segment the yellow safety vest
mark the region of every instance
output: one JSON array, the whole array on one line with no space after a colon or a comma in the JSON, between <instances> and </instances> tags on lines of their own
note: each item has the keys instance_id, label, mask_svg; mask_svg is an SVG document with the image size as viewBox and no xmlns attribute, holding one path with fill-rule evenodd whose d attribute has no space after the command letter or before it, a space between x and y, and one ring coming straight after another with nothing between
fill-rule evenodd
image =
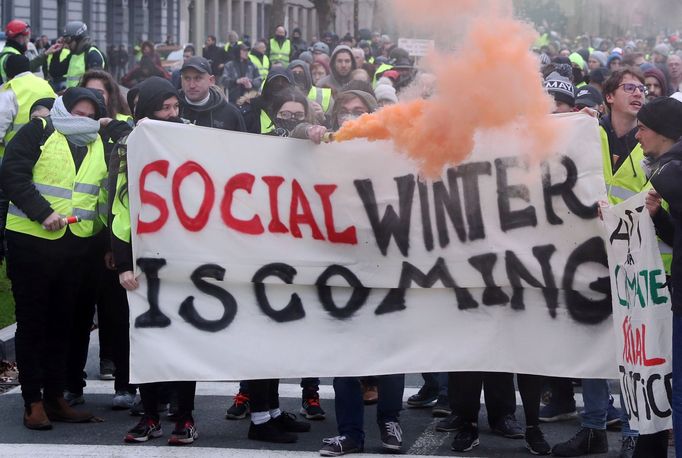
<instances>
[{"instance_id":1,"label":"yellow safety vest","mask_svg":"<svg viewBox=\"0 0 682 458\"><path fill-rule=\"evenodd\" d=\"M127 189L127 176L123 165L126 158L125 153L121 154L121 152L125 152L125 148L121 147L116 149L112 154L119 154L120 158L119 172L117 176L117 180L111 209L112 219L112 232L118 239L128 243L131 241L131 229L129 205L129 199ZM125 145L127 139L119 140L119 144ZM121 191L125 188L125 191Z\"/></svg>"},{"instance_id":2,"label":"yellow safety vest","mask_svg":"<svg viewBox=\"0 0 682 458\"><path fill-rule=\"evenodd\" d=\"M376 88L378 79L382 76L385 72L394 68L392 65L388 64L381 64L377 70L375 72L373 79L373 86L374 90Z\"/></svg>"},{"instance_id":3,"label":"yellow safety vest","mask_svg":"<svg viewBox=\"0 0 682 458\"><path fill-rule=\"evenodd\" d=\"M332 94L332 90L329 88L320 88L313 86L308 94L308 99L316 102L321 105L322 108L325 113L328 112L331 104Z\"/></svg>"},{"instance_id":4,"label":"yellow safety vest","mask_svg":"<svg viewBox=\"0 0 682 458\"><path fill-rule=\"evenodd\" d=\"M629 156L614 173L612 167L612 156L608 141L608 136L603 127L600 128L603 164L603 170L608 200L611 205L616 205L641 192L646 189L650 189L651 185L647 178L645 173L641 167L641 162L644 158L644 151L639 143L631 152ZM672 248L659 239L658 243L666 273L670 274L672 262ZM668 204L664 201L663 206L668 209Z\"/></svg>"},{"instance_id":5,"label":"yellow safety vest","mask_svg":"<svg viewBox=\"0 0 682 458\"><path fill-rule=\"evenodd\" d=\"M272 132L275 128L273 123L271 119L265 110L261 110L260 117L260 121L261 133L263 134Z\"/></svg>"},{"instance_id":6,"label":"yellow safety vest","mask_svg":"<svg viewBox=\"0 0 682 458\"><path fill-rule=\"evenodd\" d=\"M0 157L4 156L5 145L10 141L23 126L29 122L31 106L38 100L45 98L55 98L56 96L49 83L43 79L31 73L14 78L3 85L0 91L12 90L17 98L18 111L13 120L11 128L6 133L0 144Z\"/></svg>"},{"instance_id":7,"label":"yellow safety vest","mask_svg":"<svg viewBox=\"0 0 682 458\"><path fill-rule=\"evenodd\" d=\"M59 62L61 62L65 60L70 54L70 50L67 48L62 48L59 52ZM47 65L49 69L52 59L55 54L51 54L47 56Z\"/></svg>"},{"instance_id":8,"label":"yellow safety vest","mask_svg":"<svg viewBox=\"0 0 682 458\"><path fill-rule=\"evenodd\" d=\"M264 55L262 63L257 57L250 53L249 54L249 58L254 65L255 65L258 70L261 77L264 81L269 73L270 63L268 56Z\"/></svg>"},{"instance_id":9,"label":"yellow safety vest","mask_svg":"<svg viewBox=\"0 0 682 458\"><path fill-rule=\"evenodd\" d=\"M82 221L66 226L75 236L86 238L95 235L103 228L98 216L98 206L102 183L107 177L107 168L102 141L100 137L88 146L88 151L80 167L77 172L66 137L55 130L49 137L41 148L41 154L33 169L33 185L50 204L53 211L65 216L79 216ZM43 229L41 223L30 219L12 202L9 203L6 229L48 240L56 240L65 235L67 228L52 232Z\"/></svg>"},{"instance_id":10,"label":"yellow safety vest","mask_svg":"<svg viewBox=\"0 0 682 458\"><path fill-rule=\"evenodd\" d=\"M93 46L86 52L79 54L72 54L70 60L66 76L66 84L67 88L72 87L77 87L82 76L86 70L86 61L85 59L87 54L94 50L102 57L102 61L105 62L104 57L100 51L95 47Z\"/></svg>"},{"instance_id":11,"label":"yellow safety vest","mask_svg":"<svg viewBox=\"0 0 682 458\"><path fill-rule=\"evenodd\" d=\"M0 53L0 74L1 82L7 82L8 78L6 73L5 68L6 61L10 54L20 55L21 53L15 48L11 46L5 46Z\"/></svg>"},{"instance_id":12,"label":"yellow safety vest","mask_svg":"<svg viewBox=\"0 0 682 458\"><path fill-rule=\"evenodd\" d=\"M230 51L231 47L233 46L232 44L228 42L224 47L224 50L226 53ZM244 41L239 40L234 46L238 46L244 43L242 42Z\"/></svg>"},{"instance_id":13,"label":"yellow safety vest","mask_svg":"<svg viewBox=\"0 0 682 458\"><path fill-rule=\"evenodd\" d=\"M270 54L269 56L271 61L279 61L286 67L290 62L291 47L291 43L289 39L286 39L283 43L281 47L277 41L273 37L270 40Z\"/></svg>"}]
</instances>

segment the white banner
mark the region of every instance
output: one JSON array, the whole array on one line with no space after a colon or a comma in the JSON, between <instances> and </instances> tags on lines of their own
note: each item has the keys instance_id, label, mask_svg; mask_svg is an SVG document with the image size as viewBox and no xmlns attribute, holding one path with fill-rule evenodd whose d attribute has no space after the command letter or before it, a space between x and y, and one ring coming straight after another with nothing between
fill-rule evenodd
<instances>
[{"instance_id":1,"label":"white banner","mask_svg":"<svg viewBox=\"0 0 682 458\"><path fill-rule=\"evenodd\" d=\"M442 181L419 181L416 165L394 151L392 143L357 141L316 146L310 142L150 121L140 124L129 138L128 164L134 252L141 287L129 296L131 321L131 375L133 383L166 380L234 380L255 378L353 375L445 371L502 371L576 377L617 377L605 248L595 203L605 198L600 155L600 140L596 120L582 114L559 117L561 131L573 141L544 162L524 160L524 130L477 134L475 151L467 162L444 171Z\"/></svg>"},{"instance_id":2,"label":"white banner","mask_svg":"<svg viewBox=\"0 0 682 458\"><path fill-rule=\"evenodd\" d=\"M666 277L652 221L644 205L645 191L618 205L604 209L604 223L607 229L609 261L614 314L613 321L618 343L618 360L621 388L631 428L643 434L650 434L672 428L672 318L670 294L666 284Z\"/></svg>"},{"instance_id":3,"label":"white banner","mask_svg":"<svg viewBox=\"0 0 682 458\"><path fill-rule=\"evenodd\" d=\"M407 50L410 56L421 57L425 56L435 48L435 40L420 39L400 38L399 37L398 47Z\"/></svg>"}]
</instances>

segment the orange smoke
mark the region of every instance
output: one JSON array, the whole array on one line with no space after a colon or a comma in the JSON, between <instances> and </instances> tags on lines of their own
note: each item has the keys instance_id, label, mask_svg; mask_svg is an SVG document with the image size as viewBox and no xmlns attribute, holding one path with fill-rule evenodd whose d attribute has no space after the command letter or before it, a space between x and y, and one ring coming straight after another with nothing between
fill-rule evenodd
<instances>
[{"instance_id":1,"label":"orange smoke","mask_svg":"<svg viewBox=\"0 0 682 458\"><path fill-rule=\"evenodd\" d=\"M427 62L437 78L434 98L427 100L416 100L386 107L376 112L345 123L335 137L339 141L361 138L372 140L392 139L397 149L418 162L424 175L431 177L439 176L444 165L460 163L469 156L474 146L474 135L477 130L499 128L520 122L524 125L524 136L529 146L531 155L538 156L551 150L555 140L552 120L548 115L553 110L553 102L543 89L537 58L529 51L535 39L535 33L530 26L514 20L509 15L497 14L493 17L478 17L471 20L463 41L454 55L432 55ZM401 0L412 15L417 12L415 5L424 6L424 1ZM473 2L444 2L429 0L436 3L464 5L471 10Z\"/></svg>"}]
</instances>

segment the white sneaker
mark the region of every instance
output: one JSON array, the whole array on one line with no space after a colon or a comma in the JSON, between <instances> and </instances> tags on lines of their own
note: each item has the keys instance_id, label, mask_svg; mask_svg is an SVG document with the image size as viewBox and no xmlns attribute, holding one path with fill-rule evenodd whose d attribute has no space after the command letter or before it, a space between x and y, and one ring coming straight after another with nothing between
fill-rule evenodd
<instances>
[{"instance_id":1,"label":"white sneaker","mask_svg":"<svg viewBox=\"0 0 682 458\"><path fill-rule=\"evenodd\" d=\"M114 396L112 402L112 408L115 410L125 410L129 409L134 405L135 399L135 394L124 391L117 391Z\"/></svg>"}]
</instances>

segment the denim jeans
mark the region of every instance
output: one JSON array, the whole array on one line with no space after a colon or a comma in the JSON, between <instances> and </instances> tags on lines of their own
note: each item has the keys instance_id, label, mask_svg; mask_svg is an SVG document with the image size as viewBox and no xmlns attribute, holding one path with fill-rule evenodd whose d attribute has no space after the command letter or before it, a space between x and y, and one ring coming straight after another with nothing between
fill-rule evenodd
<instances>
[{"instance_id":1,"label":"denim jeans","mask_svg":"<svg viewBox=\"0 0 682 458\"><path fill-rule=\"evenodd\" d=\"M358 377L336 377L333 382L335 393L335 403L337 426L339 435L344 435L352 439L360 445L364 445L364 406L360 382ZM403 373L395 375L386 375L377 377L379 397L377 407L377 423L388 421L398 421L399 413L402 408L402 400L405 378Z\"/></svg>"},{"instance_id":2,"label":"denim jeans","mask_svg":"<svg viewBox=\"0 0 682 458\"><path fill-rule=\"evenodd\" d=\"M631 429L630 426L627 411L625 407L624 399L621 392L620 397L621 409L620 411L622 437L624 438L629 437L638 437L639 435L638 431Z\"/></svg>"},{"instance_id":3,"label":"denim jeans","mask_svg":"<svg viewBox=\"0 0 682 458\"><path fill-rule=\"evenodd\" d=\"M421 373L424 380L424 385L428 388L429 392L436 393L440 396L444 396L447 397L448 391L448 373Z\"/></svg>"},{"instance_id":4,"label":"denim jeans","mask_svg":"<svg viewBox=\"0 0 682 458\"><path fill-rule=\"evenodd\" d=\"M673 381L672 407L673 413L673 427L675 444L676 456L682 457L682 315L673 314L673 319Z\"/></svg>"},{"instance_id":5,"label":"denim jeans","mask_svg":"<svg viewBox=\"0 0 682 458\"><path fill-rule=\"evenodd\" d=\"M608 411L610 399L608 381L604 379L583 379L582 383L584 406L584 411L582 415L582 426L587 428L605 430L606 426L607 411Z\"/></svg>"}]
</instances>

